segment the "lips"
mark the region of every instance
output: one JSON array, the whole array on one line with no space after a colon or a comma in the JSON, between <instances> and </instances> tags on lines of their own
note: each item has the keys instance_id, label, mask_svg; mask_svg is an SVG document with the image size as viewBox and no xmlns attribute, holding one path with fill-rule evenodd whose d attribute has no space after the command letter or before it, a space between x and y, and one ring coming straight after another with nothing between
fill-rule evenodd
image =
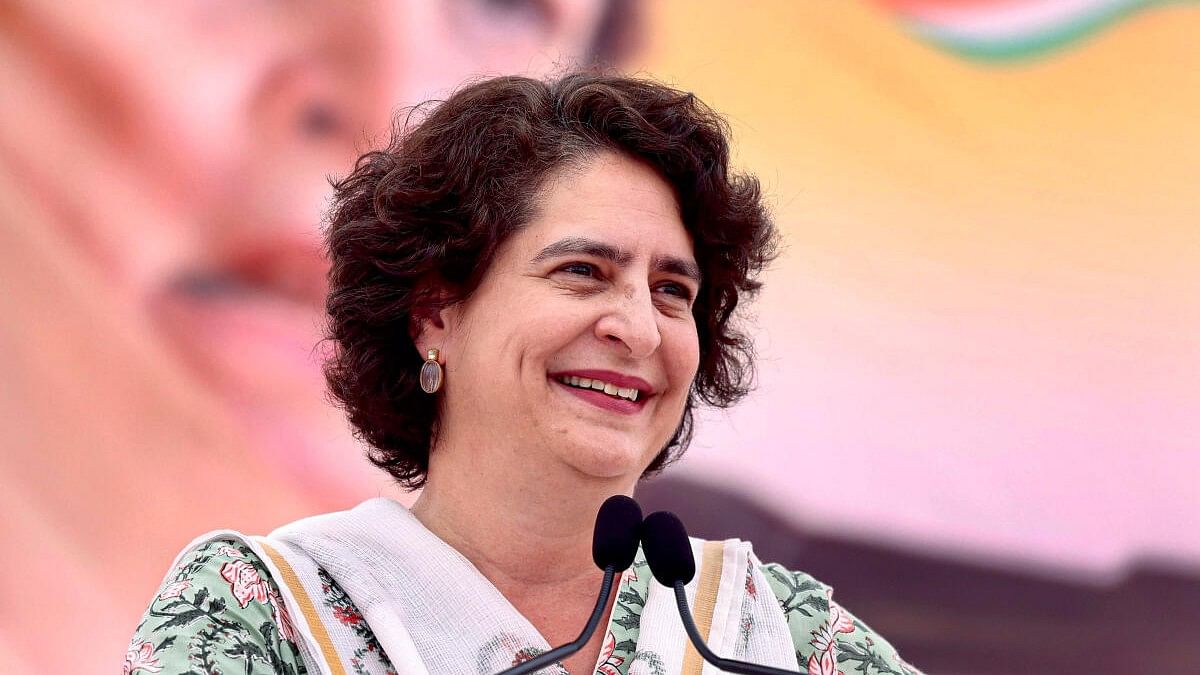
<instances>
[{"instance_id":1,"label":"lips","mask_svg":"<svg viewBox=\"0 0 1200 675\"><path fill-rule=\"evenodd\" d=\"M647 402L655 393L655 388L648 382L641 378L612 371L599 369L580 369L554 372L550 374L550 380L557 386L576 398L608 411L628 415L636 414L644 408ZM572 376L605 382L621 388L633 388L638 390L637 400L632 401L592 389L584 389L563 383L560 379Z\"/></svg>"},{"instance_id":2,"label":"lips","mask_svg":"<svg viewBox=\"0 0 1200 675\"><path fill-rule=\"evenodd\" d=\"M183 357L201 377L217 384L236 400L262 402L284 400L288 407L294 406L299 395L319 397L322 390L319 355L314 349L320 340L319 314L315 305L240 278L213 272L193 272L179 277L152 300L152 312L160 329L175 345Z\"/></svg>"},{"instance_id":3,"label":"lips","mask_svg":"<svg viewBox=\"0 0 1200 675\"><path fill-rule=\"evenodd\" d=\"M378 483L378 472L367 462L345 461L361 453L360 446L347 431L344 415L325 401L320 334L321 315L318 304L239 277L206 271L181 276L157 293L150 306L156 325L189 371L206 385L206 391L223 403L251 450L280 472L283 480L300 485L314 504L328 504L331 509Z\"/></svg>"},{"instance_id":4,"label":"lips","mask_svg":"<svg viewBox=\"0 0 1200 675\"><path fill-rule=\"evenodd\" d=\"M639 390L638 400L650 397L656 393L655 388L648 382L641 378L612 371L599 369L582 369L553 372L549 375L553 378L572 376L594 380L598 380L615 385L619 388L633 388Z\"/></svg>"},{"instance_id":5,"label":"lips","mask_svg":"<svg viewBox=\"0 0 1200 675\"><path fill-rule=\"evenodd\" d=\"M640 398L636 401L615 397L600 391L589 389L583 389L565 384L555 379L550 379L556 386L576 397L599 408L613 412L630 415L640 412L646 406L646 399Z\"/></svg>"}]
</instances>

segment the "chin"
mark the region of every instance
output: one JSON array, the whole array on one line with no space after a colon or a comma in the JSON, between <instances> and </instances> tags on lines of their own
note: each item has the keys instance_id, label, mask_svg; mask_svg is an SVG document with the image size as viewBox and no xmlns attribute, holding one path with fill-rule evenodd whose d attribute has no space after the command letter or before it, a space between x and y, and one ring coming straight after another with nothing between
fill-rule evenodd
<instances>
[{"instance_id":1,"label":"chin","mask_svg":"<svg viewBox=\"0 0 1200 675\"><path fill-rule=\"evenodd\" d=\"M592 443L578 448L567 460L574 469L590 478L605 480L628 478L636 480L653 458L653 454L647 455L646 449L641 447L623 447L619 445L607 444L599 447Z\"/></svg>"}]
</instances>

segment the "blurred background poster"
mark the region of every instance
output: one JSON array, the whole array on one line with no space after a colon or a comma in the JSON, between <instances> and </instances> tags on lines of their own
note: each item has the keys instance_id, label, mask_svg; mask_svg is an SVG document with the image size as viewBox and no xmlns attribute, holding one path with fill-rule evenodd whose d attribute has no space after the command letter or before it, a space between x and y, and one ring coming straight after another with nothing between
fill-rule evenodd
<instances>
[{"instance_id":1,"label":"blurred background poster","mask_svg":"<svg viewBox=\"0 0 1200 675\"><path fill-rule=\"evenodd\" d=\"M318 229L328 181L384 136L396 108L445 94L472 75L554 73L568 64L604 63L690 89L729 118L739 166L763 179L787 246L753 309L761 387L737 409L703 415L690 455L638 493L646 507L675 509L698 535L748 537L760 553L835 585L838 598L929 673L1195 673L1200 655L1200 301L1200 3L1141 0L793 0L753 3L611 0L409 0L293 3L208 1L76 3L8 0L0 8L0 493L0 672L110 673L172 557L197 533L224 526L254 532L381 494L409 501L363 460L340 415L324 401L318 363L323 272Z\"/></svg>"}]
</instances>

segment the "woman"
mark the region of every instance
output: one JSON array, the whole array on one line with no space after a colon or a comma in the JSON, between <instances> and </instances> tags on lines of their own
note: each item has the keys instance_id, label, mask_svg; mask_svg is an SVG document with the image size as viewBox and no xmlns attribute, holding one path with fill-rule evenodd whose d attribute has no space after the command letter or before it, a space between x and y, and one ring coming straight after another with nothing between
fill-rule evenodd
<instances>
[{"instance_id":1,"label":"woman","mask_svg":"<svg viewBox=\"0 0 1200 675\"><path fill-rule=\"evenodd\" d=\"M590 558L592 523L599 505L612 494L632 494L639 477L661 470L687 448L695 403L728 406L749 391L752 345L731 321L739 300L758 290L757 274L774 255L776 233L763 207L755 178L730 174L723 121L692 96L644 80L576 73L550 83L516 77L487 80L461 90L379 152L368 153L337 187L327 235L332 266L327 307L334 354L326 367L327 383L377 464L407 488L424 488L411 512L389 500L371 500L352 511L303 520L259 539L222 531L198 539L169 573L132 640L125 668L306 672L495 672L576 637L593 605L602 576ZM830 590L806 575L759 563L745 543L701 544L702 576L720 570L708 640L721 655L828 674L849 659L883 672L910 672L891 647L829 600ZM669 590L652 582L640 554L605 611L604 630L561 666L569 673L696 673Z\"/></svg>"}]
</instances>

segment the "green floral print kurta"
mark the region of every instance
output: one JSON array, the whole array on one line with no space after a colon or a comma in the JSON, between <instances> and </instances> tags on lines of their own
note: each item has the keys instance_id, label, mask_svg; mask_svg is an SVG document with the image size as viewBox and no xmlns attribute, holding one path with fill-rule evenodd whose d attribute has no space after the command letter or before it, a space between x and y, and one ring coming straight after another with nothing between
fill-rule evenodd
<instances>
[{"instance_id":1,"label":"green floral print kurta","mask_svg":"<svg viewBox=\"0 0 1200 675\"><path fill-rule=\"evenodd\" d=\"M276 586L258 556L238 542L216 540L201 545L189 552L165 579L133 635L124 661L124 673L205 674L306 673L292 624ZM750 580L746 591L751 594L773 592L784 612L795 648L798 671L811 675L918 675L884 639L832 601L832 589L802 572L792 572L772 563L761 568L771 588L757 589ZM664 675L654 652L638 652L639 621L652 577L640 551L631 572L622 578L595 675ZM321 575L323 600L338 619L362 640L350 661L358 675L388 675L396 672L353 601L328 575Z\"/></svg>"}]
</instances>

